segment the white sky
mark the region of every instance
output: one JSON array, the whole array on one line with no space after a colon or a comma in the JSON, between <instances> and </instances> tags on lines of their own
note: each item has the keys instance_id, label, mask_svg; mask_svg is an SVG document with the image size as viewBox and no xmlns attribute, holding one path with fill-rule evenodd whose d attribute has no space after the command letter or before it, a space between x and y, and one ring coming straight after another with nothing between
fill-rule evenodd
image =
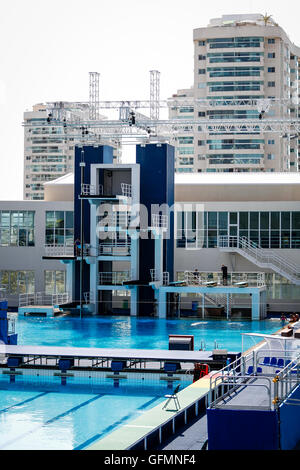
<instances>
[{"instance_id":1,"label":"white sky","mask_svg":"<svg viewBox=\"0 0 300 470\"><path fill-rule=\"evenodd\" d=\"M23 112L36 103L59 100L74 101L88 101L89 71L100 72L100 100L149 99L149 70L155 69L160 71L161 99L166 99L179 88L191 87L193 80L193 29L207 26L210 19L226 14L252 13L270 14L285 30L293 43L300 46L299 5L298 0L215 0L211 1L195 0L52 0L46 3L39 0L1 0L0 7L0 200L22 199L23 177Z\"/></svg>"}]
</instances>

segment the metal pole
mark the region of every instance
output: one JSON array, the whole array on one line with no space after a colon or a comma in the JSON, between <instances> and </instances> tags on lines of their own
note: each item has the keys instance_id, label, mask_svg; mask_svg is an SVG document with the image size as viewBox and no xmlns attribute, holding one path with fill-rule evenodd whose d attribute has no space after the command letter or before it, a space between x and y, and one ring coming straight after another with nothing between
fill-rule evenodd
<instances>
[{"instance_id":1,"label":"metal pole","mask_svg":"<svg viewBox=\"0 0 300 470\"><path fill-rule=\"evenodd\" d=\"M83 254L84 240L84 225L83 221L84 215L84 209L83 200L81 197L81 204L80 213L81 211L80 220L80 244L81 248L80 269L80 318L82 318L82 306L83 286L83 260L84 252ZM81 187L82 189L82 184L84 184L84 173L85 163L83 160L84 155L84 151L82 149L81 156L81 160L80 164L81 172L81 184L80 189ZM81 193L81 189L80 190Z\"/></svg>"}]
</instances>

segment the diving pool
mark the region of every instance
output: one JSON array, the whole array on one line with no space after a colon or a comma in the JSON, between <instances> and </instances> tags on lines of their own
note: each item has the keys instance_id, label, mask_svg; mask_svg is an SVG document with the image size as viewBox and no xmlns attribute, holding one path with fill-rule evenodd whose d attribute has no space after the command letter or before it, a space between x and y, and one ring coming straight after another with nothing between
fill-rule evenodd
<instances>
[{"instance_id":1,"label":"diving pool","mask_svg":"<svg viewBox=\"0 0 300 470\"><path fill-rule=\"evenodd\" d=\"M258 321L245 320L241 321L184 319L166 319L118 316L106 317L73 317L69 316L59 317L25 317L16 315L16 333L18 333L18 344L23 345L89 347L135 349L168 349L169 334L194 335L195 345L195 350L200 349L213 350L216 346L220 349L227 349L231 351L241 351L242 343L242 333L273 333L282 327L280 319L269 319ZM244 337L244 349L253 346L253 339Z\"/></svg>"}]
</instances>

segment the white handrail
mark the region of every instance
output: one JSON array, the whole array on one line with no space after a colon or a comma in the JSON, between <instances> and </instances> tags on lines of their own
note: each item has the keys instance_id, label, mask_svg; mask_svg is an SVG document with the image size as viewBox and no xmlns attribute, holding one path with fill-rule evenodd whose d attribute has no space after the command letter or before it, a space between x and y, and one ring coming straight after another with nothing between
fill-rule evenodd
<instances>
[{"instance_id":1,"label":"white handrail","mask_svg":"<svg viewBox=\"0 0 300 470\"><path fill-rule=\"evenodd\" d=\"M231 248L238 251L241 251L245 254L255 259L257 263L268 265L276 271L278 271L293 278L294 281L300 282L300 267L288 260L276 254L270 249L266 249L262 248L254 243L250 240L245 237L229 236L220 236L218 246L221 248Z\"/></svg>"}]
</instances>

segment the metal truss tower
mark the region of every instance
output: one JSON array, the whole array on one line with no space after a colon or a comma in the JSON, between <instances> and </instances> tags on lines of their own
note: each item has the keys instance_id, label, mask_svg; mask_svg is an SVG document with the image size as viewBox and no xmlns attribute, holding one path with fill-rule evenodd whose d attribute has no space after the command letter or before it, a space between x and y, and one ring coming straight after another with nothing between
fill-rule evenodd
<instances>
[{"instance_id":1,"label":"metal truss tower","mask_svg":"<svg viewBox=\"0 0 300 470\"><path fill-rule=\"evenodd\" d=\"M99 120L99 77L101 75L97 72L89 72L89 119L93 121Z\"/></svg>"},{"instance_id":2,"label":"metal truss tower","mask_svg":"<svg viewBox=\"0 0 300 470\"><path fill-rule=\"evenodd\" d=\"M159 118L160 102L160 72L156 70L151 70L150 73L150 119L153 120L158 120Z\"/></svg>"}]
</instances>

